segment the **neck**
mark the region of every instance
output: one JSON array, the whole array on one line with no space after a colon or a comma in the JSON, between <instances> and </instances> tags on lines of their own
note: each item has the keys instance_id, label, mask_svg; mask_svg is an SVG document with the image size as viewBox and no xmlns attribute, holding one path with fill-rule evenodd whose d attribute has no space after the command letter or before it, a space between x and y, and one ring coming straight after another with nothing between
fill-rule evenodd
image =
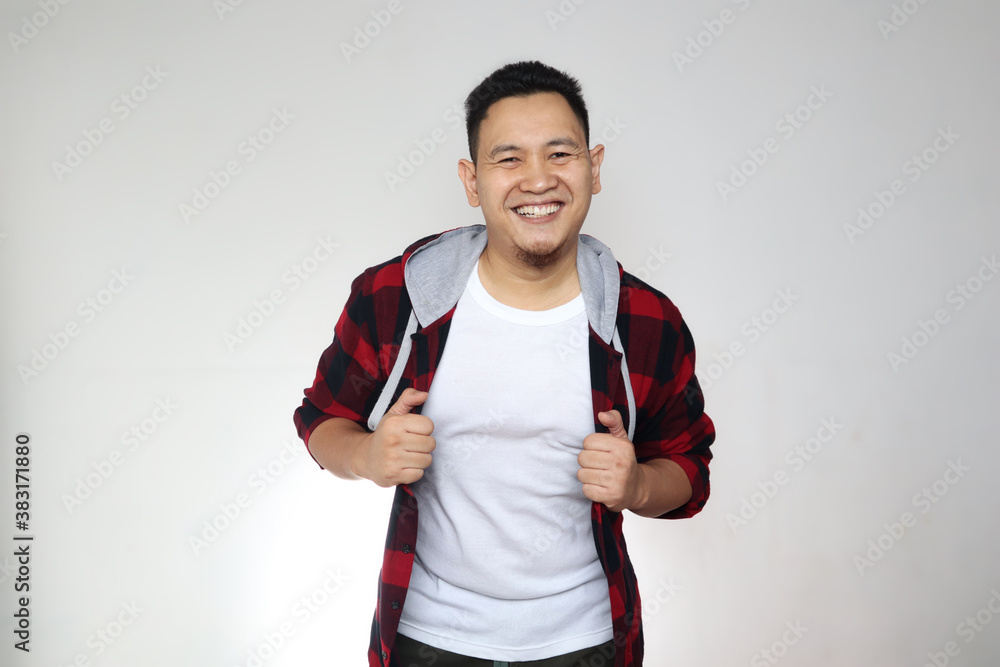
<instances>
[{"instance_id":1,"label":"neck","mask_svg":"<svg viewBox=\"0 0 1000 667\"><path fill-rule=\"evenodd\" d=\"M536 267L506 256L491 246L489 242L480 257L479 268L479 278L488 293L503 304L525 310L547 310L567 303L581 293L576 264L578 240L563 248L555 261L543 267Z\"/></svg>"}]
</instances>

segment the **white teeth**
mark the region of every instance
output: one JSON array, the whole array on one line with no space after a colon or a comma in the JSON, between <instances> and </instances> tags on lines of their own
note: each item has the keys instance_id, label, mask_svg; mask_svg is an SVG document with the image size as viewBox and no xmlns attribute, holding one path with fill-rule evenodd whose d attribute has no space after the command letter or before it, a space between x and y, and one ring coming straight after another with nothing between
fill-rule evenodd
<instances>
[{"instance_id":1,"label":"white teeth","mask_svg":"<svg viewBox=\"0 0 1000 667\"><path fill-rule=\"evenodd\" d=\"M525 206L515 209L516 213L525 217L543 217L556 212L561 206L561 204L548 204L550 205L538 206Z\"/></svg>"}]
</instances>

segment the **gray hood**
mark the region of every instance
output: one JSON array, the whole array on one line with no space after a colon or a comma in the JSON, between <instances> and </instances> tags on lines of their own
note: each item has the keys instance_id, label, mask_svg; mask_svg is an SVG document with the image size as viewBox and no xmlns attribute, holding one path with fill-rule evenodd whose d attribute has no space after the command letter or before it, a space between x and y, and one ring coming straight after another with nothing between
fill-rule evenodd
<instances>
[{"instance_id":1,"label":"gray hood","mask_svg":"<svg viewBox=\"0 0 1000 667\"><path fill-rule=\"evenodd\" d=\"M424 327L437 320L455 306L464 291L470 274L487 243L486 225L480 224L451 230L420 247L409 256L404 267L404 279L418 323ZM591 236L580 234L577 253L577 269L589 323L605 343L611 345L616 323L620 280L617 262L609 248Z\"/></svg>"}]
</instances>

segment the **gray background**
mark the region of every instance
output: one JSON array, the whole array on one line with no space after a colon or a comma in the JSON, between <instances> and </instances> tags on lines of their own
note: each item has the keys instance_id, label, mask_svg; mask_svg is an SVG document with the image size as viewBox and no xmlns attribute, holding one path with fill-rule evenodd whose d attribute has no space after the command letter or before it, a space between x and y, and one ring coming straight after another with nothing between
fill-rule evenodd
<instances>
[{"instance_id":1,"label":"gray background","mask_svg":"<svg viewBox=\"0 0 1000 667\"><path fill-rule=\"evenodd\" d=\"M462 194L455 163L467 153L461 101L494 68L516 59L539 58L580 78L591 111L592 142L607 145L602 185L583 230L610 245L623 265L672 297L695 335L709 412L718 429L710 502L695 520L664 523L627 515L625 529L643 593L648 665L927 665L985 665L1000 653L1000 619L971 632L967 616L990 622L1000 607L995 469L1000 285L988 263L1000 249L996 220L998 50L995 33L1000 7L992 2L630 2L412 2L389 3L245 0L236 7L208 0L164 2L6 0L1 10L0 237L3 513L13 534L13 445L18 432L32 437L32 653L12 649L13 557L1 556L4 665L252 665L262 649L266 665L363 665L392 491L319 472L296 437L290 419L332 334L353 277L427 234L483 221ZM231 159L239 170L197 216L181 213ZM801 466L787 455L819 434L829 440ZM282 300L266 317L250 315L277 288ZM719 192L735 170L753 174L734 192ZM278 133L267 134L275 109L294 116ZM401 182L386 182L410 157L420 164ZM859 206L882 215L855 234ZM763 146L778 147L762 165L742 164ZM374 36L355 54L342 50L367 28ZM242 317L260 325L233 344ZM272 140L250 160L245 140ZM934 163L915 173L910 161L925 152ZM802 121L792 134L780 119L798 113ZM318 238L338 247L317 261ZM905 338L921 345L901 364ZM770 312L780 290L793 305ZM88 153L66 169L70 149ZM312 271L296 284L292 266Z\"/></svg>"}]
</instances>

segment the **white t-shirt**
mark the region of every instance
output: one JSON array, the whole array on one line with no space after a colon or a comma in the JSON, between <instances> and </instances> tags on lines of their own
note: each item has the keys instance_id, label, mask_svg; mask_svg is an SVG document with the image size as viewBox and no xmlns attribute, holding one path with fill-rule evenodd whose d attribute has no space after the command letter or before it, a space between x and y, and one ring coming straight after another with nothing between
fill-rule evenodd
<instances>
[{"instance_id":1,"label":"white t-shirt","mask_svg":"<svg viewBox=\"0 0 1000 667\"><path fill-rule=\"evenodd\" d=\"M588 324L582 294L566 304L544 311L519 310L496 301L479 282L478 263L456 308L440 363L421 412L433 421L436 444L432 463L422 479L410 486L418 500L419 522L414 564L399 627L400 633L439 648L479 658L507 661L538 660L593 646L613 638L608 582L597 556L591 521L591 501L584 496L576 474L584 437L594 432L588 342Z\"/></svg>"}]
</instances>

